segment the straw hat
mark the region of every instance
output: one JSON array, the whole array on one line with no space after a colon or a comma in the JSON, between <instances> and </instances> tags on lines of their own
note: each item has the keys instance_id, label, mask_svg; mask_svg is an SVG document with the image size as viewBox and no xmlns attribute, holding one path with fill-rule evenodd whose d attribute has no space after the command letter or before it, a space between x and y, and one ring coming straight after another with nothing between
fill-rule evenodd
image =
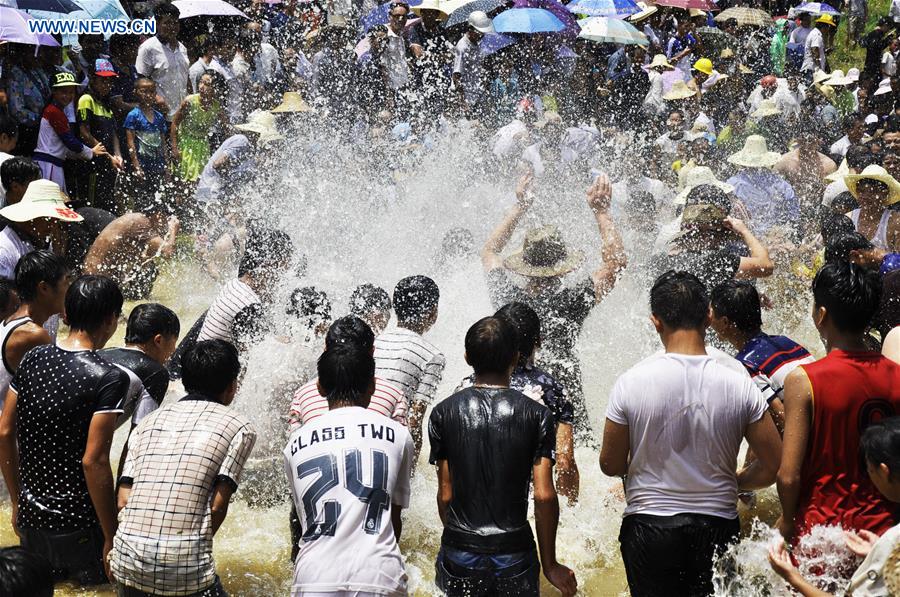
<instances>
[{"instance_id":1,"label":"straw hat","mask_svg":"<svg viewBox=\"0 0 900 597\"><path fill-rule=\"evenodd\" d=\"M764 99L759 104L757 108L750 116L757 119L772 116L781 115L782 111L778 107L773 99Z\"/></svg>"},{"instance_id":2,"label":"straw hat","mask_svg":"<svg viewBox=\"0 0 900 597\"><path fill-rule=\"evenodd\" d=\"M640 12L633 14L628 17L628 20L634 23L637 23L646 19L654 14L659 10L656 6L642 2L637 2L638 7L641 9Z\"/></svg>"},{"instance_id":3,"label":"straw hat","mask_svg":"<svg viewBox=\"0 0 900 597\"><path fill-rule=\"evenodd\" d=\"M690 9L689 10L689 17L691 18L700 17L704 17L706 16L706 12L700 9L692 8Z\"/></svg>"},{"instance_id":4,"label":"straw hat","mask_svg":"<svg viewBox=\"0 0 900 597\"><path fill-rule=\"evenodd\" d=\"M543 129L548 126L561 126L563 121L558 112L548 110L544 112L543 118L542 118L534 123L534 127L538 129Z\"/></svg>"},{"instance_id":5,"label":"straw hat","mask_svg":"<svg viewBox=\"0 0 900 597\"><path fill-rule=\"evenodd\" d=\"M813 79L813 84L817 85L822 83L830 79L831 75L827 73L820 69L819 69L814 72Z\"/></svg>"},{"instance_id":6,"label":"straw hat","mask_svg":"<svg viewBox=\"0 0 900 597\"><path fill-rule=\"evenodd\" d=\"M577 269L583 261L585 255L580 251L569 251L566 246L558 229L554 226L544 226L527 232L521 250L511 255L504 260L504 265L507 269L527 277L553 277L562 275Z\"/></svg>"},{"instance_id":7,"label":"straw hat","mask_svg":"<svg viewBox=\"0 0 900 597\"><path fill-rule=\"evenodd\" d=\"M84 218L65 204L68 198L61 190L58 184L43 178L30 182L22 198L19 202L0 209L0 215L10 221L17 222L25 222L40 218L51 218L67 222L81 222Z\"/></svg>"},{"instance_id":8,"label":"straw hat","mask_svg":"<svg viewBox=\"0 0 900 597\"><path fill-rule=\"evenodd\" d=\"M768 151L766 139L759 135L751 135L745 141L744 147L739 151L733 154L727 158L727 162L740 166L756 168L770 168L775 165L781 157L780 153Z\"/></svg>"},{"instance_id":9,"label":"straw hat","mask_svg":"<svg viewBox=\"0 0 900 597\"><path fill-rule=\"evenodd\" d=\"M852 80L845 76L842 70L834 70L831 74L830 78L827 80L827 84L831 86L845 86L851 84Z\"/></svg>"},{"instance_id":10,"label":"straw hat","mask_svg":"<svg viewBox=\"0 0 900 597\"><path fill-rule=\"evenodd\" d=\"M900 595L900 542L893 549L886 560L881 574L890 595Z\"/></svg>"},{"instance_id":11,"label":"straw hat","mask_svg":"<svg viewBox=\"0 0 900 597\"><path fill-rule=\"evenodd\" d=\"M831 85L826 84L816 85L815 87L824 97L830 101L835 97L836 91Z\"/></svg>"},{"instance_id":12,"label":"straw hat","mask_svg":"<svg viewBox=\"0 0 900 597\"><path fill-rule=\"evenodd\" d=\"M314 111L303 99L299 92L285 92L283 95L283 102L271 110L272 113L297 113Z\"/></svg>"},{"instance_id":13,"label":"straw hat","mask_svg":"<svg viewBox=\"0 0 900 597\"><path fill-rule=\"evenodd\" d=\"M663 95L663 100L673 101L687 99L695 96L698 92L689 88L685 81L681 80L675 82L669 91Z\"/></svg>"},{"instance_id":14,"label":"straw hat","mask_svg":"<svg viewBox=\"0 0 900 597\"><path fill-rule=\"evenodd\" d=\"M699 58L693 65L693 70L696 70L707 75L711 75L713 71L713 65L711 60L707 58Z\"/></svg>"},{"instance_id":15,"label":"straw hat","mask_svg":"<svg viewBox=\"0 0 900 597\"><path fill-rule=\"evenodd\" d=\"M831 26L836 28L836 24L832 15L828 14L823 14L817 18L815 22L816 24L823 23Z\"/></svg>"},{"instance_id":16,"label":"straw hat","mask_svg":"<svg viewBox=\"0 0 900 597\"><path fill-rule=\"evenodd\" d=\"M674 198L674 205L684 205L691 190L697 186L706 185L712 185L717 187L725 193L733 193L734 187L718 180L710 168L705 166L696 166L687 173L685 188Z\"/></svg>"},{"instance_id":17,"label":"straw hat","mask_svg":"<svg viewBox=\"0 0 900 597\"><path fill-rule=\"evenodd\" d=\"M725 47L720 53L719 58L722 59L727 59L735 57L735 53L733 49L729 47Z\"/></svg>"},{"instance_id":18,"label":"straw hat","mask_svg":"<svg viewBox=\"0 0 900 597\"><path fill-rule=\"evenodd\" d=\"M874 93L875 96L887 94L892 92L892 90L890 78L885 78L881 80L877 89Z\"/></svg>"},{"instance_id":19,"label":"straw hat","mask_svg":"<svg viewBox=\"0 0 900 597\"><path fill-rule=\"evenodd\" d=\"M868 166L859 174L846 175L844 179L849 191L856 197L857 195L857 185L859 181L864 179L882 182L888 186L889 194L887 198L884 202L885 207L900 202L900 183L895 179L881 166L872 164Z\"/></svg>"},{"instance_id":20,"label":"straw hat","mask_svg":"<svg viewBox=\"0 0 900 597\"><path fill-rule=\"evenodd\" d=\"M235 125L235 129L259 134L261 143L265 143L276 140L283 139L283 137L276 129L274 115L267 111L259 110L251 114L247 123Z\"/></svg>"},{"instance_id":21,"label":"straw hat","mask_svg":"<svg viewBox=\"0 0 900 597\"><path fill-rule=\"evenodd\" d=\"M855 83L859 81L860 75L861 74L859 69L854 67L855 68L850 68L847 72L847 78L851 83Z\"/></svg>"},{"instance_id":22,"label":"straw hat","mask_svg":"<svg viewBox=\"0 0 900 597\"><path fill-rule=\"evenodd\" d=\"M649 65L650 69L662 67L673 71L675 67L669 62L664 54L656 54L653 59Z\"/></svg>"},{"instance_id":23,"label":"straw hat","mask_svg":"<svg viewBox=\"0 0 900 597\"><path fill-rule=\"evenodd\" d=\"M412 12L419 14L423 10L433 10L441 13L441 17L444 18L449 14L446 6L448 2L442 2L438 0L423 0L423 2L417 6L411 7Z\"/></svg>"}]
</instances>

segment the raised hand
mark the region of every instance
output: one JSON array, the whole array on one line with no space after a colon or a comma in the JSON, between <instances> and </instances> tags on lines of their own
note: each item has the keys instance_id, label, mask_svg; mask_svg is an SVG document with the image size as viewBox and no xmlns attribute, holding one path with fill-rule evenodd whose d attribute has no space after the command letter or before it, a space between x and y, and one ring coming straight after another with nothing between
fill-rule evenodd
<instances>
[{"instance_id":1,"label":"raised hand","mask_svg":"<svg viewBox=\"0 0 900 597\"><path fill-rule=\"evenodd\" d=\"M590 208L596 213L601 213L606 212L610 209L612 190L612 186L608 177L605 173L600 173L592 184L587 193L587 202Z\"/></svg>"}]
</instances>

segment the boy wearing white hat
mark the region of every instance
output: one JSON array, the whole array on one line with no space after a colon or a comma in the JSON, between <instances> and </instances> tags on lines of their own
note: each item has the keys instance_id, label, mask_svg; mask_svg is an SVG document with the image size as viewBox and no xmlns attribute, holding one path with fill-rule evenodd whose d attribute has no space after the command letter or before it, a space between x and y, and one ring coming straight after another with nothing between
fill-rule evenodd
<instances>
[{"instance_id":1,"label":"boy wearing white hat","mask_svg":"<svg viewBox=\"0 0 900 597\"><path fill-rule=\"evenodd\" d=\"M483 85L483 74L481 54L479 50L479 43L486 34L494 33L492 21L483 11L473 11L468 18L468 30L455 46L452 76L453 85L460 97L462 103L470 109L476 106L481 98Z\"/></svg>"}]
</instances>

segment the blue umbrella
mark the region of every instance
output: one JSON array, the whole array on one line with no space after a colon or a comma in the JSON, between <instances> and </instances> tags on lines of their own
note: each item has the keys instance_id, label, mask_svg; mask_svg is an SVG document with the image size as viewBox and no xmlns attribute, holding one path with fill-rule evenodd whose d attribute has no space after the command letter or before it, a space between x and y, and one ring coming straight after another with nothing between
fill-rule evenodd
<instances>
[{"instance_id":1,"label":"blue umbrella","mask_svg":"<svg viewBox=\"0 0 900 597\"><path fill-rule=\"evenodd\" d=\"M479 52L481 56L487 56L493 54L502 49L515 43L516 40L513 37L496 33L491 34L487 34L484 36L479 44Z\"/></svg>"},{"instance_id":2,"label":"blue umbrella","mask_svg":"<svg viewBox=\"0 0 900 597\"><path fill-rule=\"evenodd\" d=\"M488 13L502 7L506 4L505 0L475 0L465 4L459 8L453 11L444 23L443 27L448 28L465 23L472 12L481 11Z\"/></svg>"},{"instance_id":3,"label":"blue umbrella","mask_svg":"<svg viewBox=\"0 0 900 597\"><path fill-rule=\"evenodd\" d=\"M360 26L365 34L373 27L378 25L387 24L389 20L389 15L391 8L391 2L390 1L376 7L360 19ZM423 0L412 0L408 2L408 6L417 6L422 4Z\"/></svg>"},{"instance_id":4,"label":"blue umbrella","mask_svg":"<svg viewBox=\"0 0 900 597\"><path fill-rule=\"evenodd\" d=\"M573 13L591 16L600 16L616 18L624 18L633 14L638 14L641 10L634 0L577 0L567 6L568 10Z\"/></svg>"},{"instance_id":5,"label":"blue umbrella","mask_svg":"<svg viewBox=\"0 0 900 597\"><path fill-rule=\"evenodd\" d=\"M809 13L815 15L820 15L829 14L835 16L841 15L841 11L838 10L826 3L814 2L806 2L794 8L794 13Z\"/></svg>"},{"instance_id":6,"label":"blue umbrella","mask_svg":"<svg viewBox=\"0 0 900 597\"><path fill-rule=\"evenodd\" d=\"M566 25L548 10L537 8L515 8L502 12L493 19L494 29L500 33L533 33L556 32L564 30Z\"/></svg>"}]
</instances>

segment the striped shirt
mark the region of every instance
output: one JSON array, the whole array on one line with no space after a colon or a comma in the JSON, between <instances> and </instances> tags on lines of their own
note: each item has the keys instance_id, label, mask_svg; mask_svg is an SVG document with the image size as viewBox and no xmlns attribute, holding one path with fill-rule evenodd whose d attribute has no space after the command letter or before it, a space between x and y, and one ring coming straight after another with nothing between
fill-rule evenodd
<instances>
[{"instance_id":1,"label":"striped shirt","mask_svg":"<svg viewBox=\"0 0 900 597\"><path fill-rule=\"evenodd\" d=\"M401 389L409 406L418 400L428 404L433 401L446 363L444 355L439 352L437 348L417 333L403 328L398 328L389 332L385 332L376 338L375 345L376 376L383 378Z\"/></svg>"},{"instance_id":2,"label":"striped shirt","mask_svg":"<svg viewBox=\"0 0 900 597\"><path fill-rule=\"evenodd\" d=\"M761 332L749 340L742 350L734 357L743 364L769 404L776 398L782 399L785 381L788 374L800 365L812 363L816 360L806 349L789 338L782 336L771 336Z\"/></svg>"},{"instance_id":3,"label":"striped shirt","mask_svg":"<svg viewBox=\"0 0 900 597\"><path fill-rule=\"evenodd\" d=\"M235 318L240 311L247 307L261 302L258 296L251 287L238 278L227 283L222 289L210 307L208 311L198 337L197 341L220 339L233 343L235 342L232 330L232 326Z\"/></svg>"},{"instance_id":4,"label":"striped shirt","mask_svg":"<svg viewBox=\"0 0 900 597\"><path fill-rule=\"evenodd\" d=\"M318 378L314 378L299 389L294 395L289 412L289 424L291 433L305 424L329 411L327 399L320 394L317 386ZM408 406L402 392L382 379L375 377L375 389L367 409L392 419L406 426Z\"/></svg>"}]
</instances>

